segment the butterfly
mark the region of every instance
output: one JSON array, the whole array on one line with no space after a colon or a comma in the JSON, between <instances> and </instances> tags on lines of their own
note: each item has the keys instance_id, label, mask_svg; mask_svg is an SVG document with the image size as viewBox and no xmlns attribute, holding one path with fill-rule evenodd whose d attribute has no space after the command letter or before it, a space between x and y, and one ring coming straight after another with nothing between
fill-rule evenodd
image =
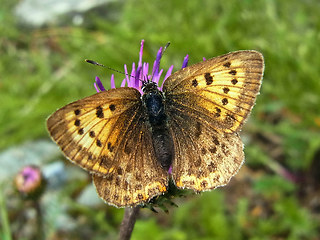
<instances>
[{"instance_id":1,"label":"butterfly","mask_svg":"<svg viewBox=\"0 0 320 240\"><path fill-rule=\"evenodd\" d=\"M233 52L198 63L182 69L172 74L164 83L162 91L159 90L156 83L152 81L144 81L142 86L143 94L131 87L122 87L100 92L69 104L53 113L47 120L47 128L52 138L59 146L67 158L91 173L98 195L108 204L118 207L134 206L146 203L154 197L166 193L171 178L178 189L191 189L197 192L210 190L227 184L238 171L244 161L243 145L239 133L253 106L260 89L264 68L264 60L262 54L256 51L246 50Z\"/></svg>"}]
</instances>

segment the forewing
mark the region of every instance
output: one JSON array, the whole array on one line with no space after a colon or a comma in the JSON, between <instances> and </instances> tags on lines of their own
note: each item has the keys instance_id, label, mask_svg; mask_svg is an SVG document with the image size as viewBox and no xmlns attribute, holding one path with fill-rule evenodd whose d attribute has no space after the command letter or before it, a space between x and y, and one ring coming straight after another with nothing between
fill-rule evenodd
<instances>
[{"instance_id":1,"label":"forewing","mask_svg":"<svg viewBox=\"0 0 320 240\"><path fill-rule=\"evenodd\" d=\"M140 99L141 95L135 88L120 88L101 92L75 102L71 103L60 109L50 116L47 122L48 129L53 139L59 146L68 159L92 173L98 194L107 202L118 207L131 206L147 201L154 196L158 195L166 191L167 181L167 174L156 162L151 141L151 134L146 125L145 120L145 113Z\"/></svg>"},{"instance_id":2,"label":"forewing","mask_svg":"<svg viewBox=\"0 0 320 240\"><path fill-rule=\"evenodd\" d=\"M243 123L253 107L255 100L260 88L264 67L264 62L263 57L258 51L237 51L225 55L210 59L180 70L171 75L165 82L163 88L166 98L166 106L171 111L185 111L199 119L208 123L213 127L229 133L239 131Z\"/></svg>"}]
</instances>

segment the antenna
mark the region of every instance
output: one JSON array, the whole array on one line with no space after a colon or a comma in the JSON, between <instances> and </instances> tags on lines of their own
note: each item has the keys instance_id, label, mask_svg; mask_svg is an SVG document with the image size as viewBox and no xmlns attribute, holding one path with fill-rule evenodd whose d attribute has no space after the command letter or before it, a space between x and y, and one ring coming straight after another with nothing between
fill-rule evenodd
<instances>
[{"instance_id":1,"label":"antenna","mask_svg":"<svg viewBox=\"0 0 320 240\"><path fill-rule=\"evenodd\" d=\"M106 68L113 71L126 75L133 77L135 76L132 76L126 73L110 67L104 65L92 60L86 59L85 60L85 61L91 64Z\"/></svg>"},{"instance_id":2,"label":"antenna","mask_svg":"<svg viewBox=\"0 0 320 240\"><path fill-rule=\"evenodd\" d=\"M106 68L113 71L126 75L130 77L131 77L135 78L136 77L129 74L122 71L120 71L116 69L112 68L108 66L106 66L97 62L93 60L85 59L86 62L91 64ZM161 53L161 58L168 47L169 47L170 43L169 41L163 48L162 52ZM147 82L148 82L148 78L147 80L139 79L142 83ZM152 73L151 79L153 78L153 74L155 73Z\"/></svg>"},{"instance_id":3,"label":"antenna","mask_svg":"<svg viewBox=\"0 0 320 240\"><path fill-rule=\"evenodd\" d=\"M164 47L163 51L162 52L162 56L168 47L169 47L170 43L169 41Z\"/></svg>"}]
</instances>

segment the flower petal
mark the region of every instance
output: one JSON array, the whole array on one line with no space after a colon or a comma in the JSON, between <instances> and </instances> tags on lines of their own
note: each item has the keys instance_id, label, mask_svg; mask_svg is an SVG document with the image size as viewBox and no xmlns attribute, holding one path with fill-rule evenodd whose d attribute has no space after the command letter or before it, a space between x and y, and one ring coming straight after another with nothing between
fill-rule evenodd
<instances>
[{"instance_id":1,"label":"flower petal","mask_svg":"<svg viewBox=\"0 0 320 240\"><path fill-rule=\"evenodd\" d=\"M189 56L188 53L184 59L182 66L182 69L186 67L187 67L189 59Z\"/></svg>"},{"instance_id":2,"label":"flower petal","mask_svg":"<svg viewBox=\"0 0 320 240\"><path fill-rule=\"evenodd\" d=\"M160 70L160 65L161 59L163 55L163 49L164 48L160 47L157 53L156 59L153 64L152 72L149 75L149 63L143 62L143 56L144 40L141 40L141 44L139 54L139 58L138 62L137 67L133 61L132 66L131 72L129 75L128 69L126 64L124 64L124 69L125 77L121 83L121 88L126 86L135 88L143 93L141 88L144 82L148 81L152 81L159 85L160 78L163 72L163 69ZM97 92L104 91L106 90L98 77L97 76L95 80L94 86ZM159 86L159 89L162 90L163 84L168 77L172 74L173 66L172 64L167 71L163 81L162 82L161 87ZM187 55L184 59L182 64L182 68L184 68L188 65L189 55ZM112 88L116 88L115 83L114 74L112 74L110 82Z\"/></svg>"},{"instance_id":3,"label":"flower petal","mask_svg":"<svg viewBox=\"0 0 320 240\"><path fill-rule=\"evenodd\" d=\"M98 79L100 78L96 76L95 80L97 85L100 90L101 91L105 91L105 89L100 79Z\"/></svg>"},{"instance_id":4,"label":"flower petal","mask_svg":"<svg viewBox=\"0 0 320 240\"><path fill-rule=\"evenodd\" d=\"M155 62L154 63L152 74L153 78L157 78L159 74L159 70L160 62L162 55L162 49L164 48L160 47L160 49L158 51Z\"/></svg>"},{"instance_id":5,"label":"flower petal","mask_svg":"<svg viewBox=\"0 0 320 240\"><path fill-rule=\"evenodd\" d=\"M116 88L115 85L114 74L112 74L111 77L111 89Z\"/></svg>"}]
</instances>

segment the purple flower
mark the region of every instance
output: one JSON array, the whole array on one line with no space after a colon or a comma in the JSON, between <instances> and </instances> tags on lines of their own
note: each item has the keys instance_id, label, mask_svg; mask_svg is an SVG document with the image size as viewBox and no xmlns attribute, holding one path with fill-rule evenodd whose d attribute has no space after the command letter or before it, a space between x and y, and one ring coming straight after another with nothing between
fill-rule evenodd
<instances>
[{"instance_id":1,"label":"purple flower","mask_svg":"<svg viewBox=\"0 0 320 240\"><path fill-rule=\"evenodd\" d=\"M151 80L156 83L157 83L159 90L162 90L163 84L166 79L172 74L173 65L170 66L165 75L164 80L161 86L159 86L159 81L161 76L163 72L163 69L160 70L160 63L163 53L163 48L161 47L158 52L155 60L153 66L151 73L149 75L149 63L143 62L142 59L143 54L144 40L142 40L139 55L139 59L137 67L135 63L132 64L132 69L130 74L128 70L126 63L124 66L124 71L126 75L121 84L121 87L132 87L138 89L142 93L141 89L143 81ZM106 90L98 76L97 78L96 76L94 85L97 92L104 91ZM185 68L188 64L188 60L189 56L187 54L183 61L182 68ZM115 83L114 76L112 73L111 80L111 88L115 88Z\"/></svg>"},{"instance_id":2,"label":"purple flower","mask_svg":"<svg viewBox=\"0 0 320 240\"><path fill-rule=\"evenodd\" d=\"M45 182L43 178L43 176L39 168L35 166L26 166L16 175L15 180L15 185L18 191L22 194L26 196L31 196L38 195L38 193L42 192Z\"/></svg>"}]
</instances>

